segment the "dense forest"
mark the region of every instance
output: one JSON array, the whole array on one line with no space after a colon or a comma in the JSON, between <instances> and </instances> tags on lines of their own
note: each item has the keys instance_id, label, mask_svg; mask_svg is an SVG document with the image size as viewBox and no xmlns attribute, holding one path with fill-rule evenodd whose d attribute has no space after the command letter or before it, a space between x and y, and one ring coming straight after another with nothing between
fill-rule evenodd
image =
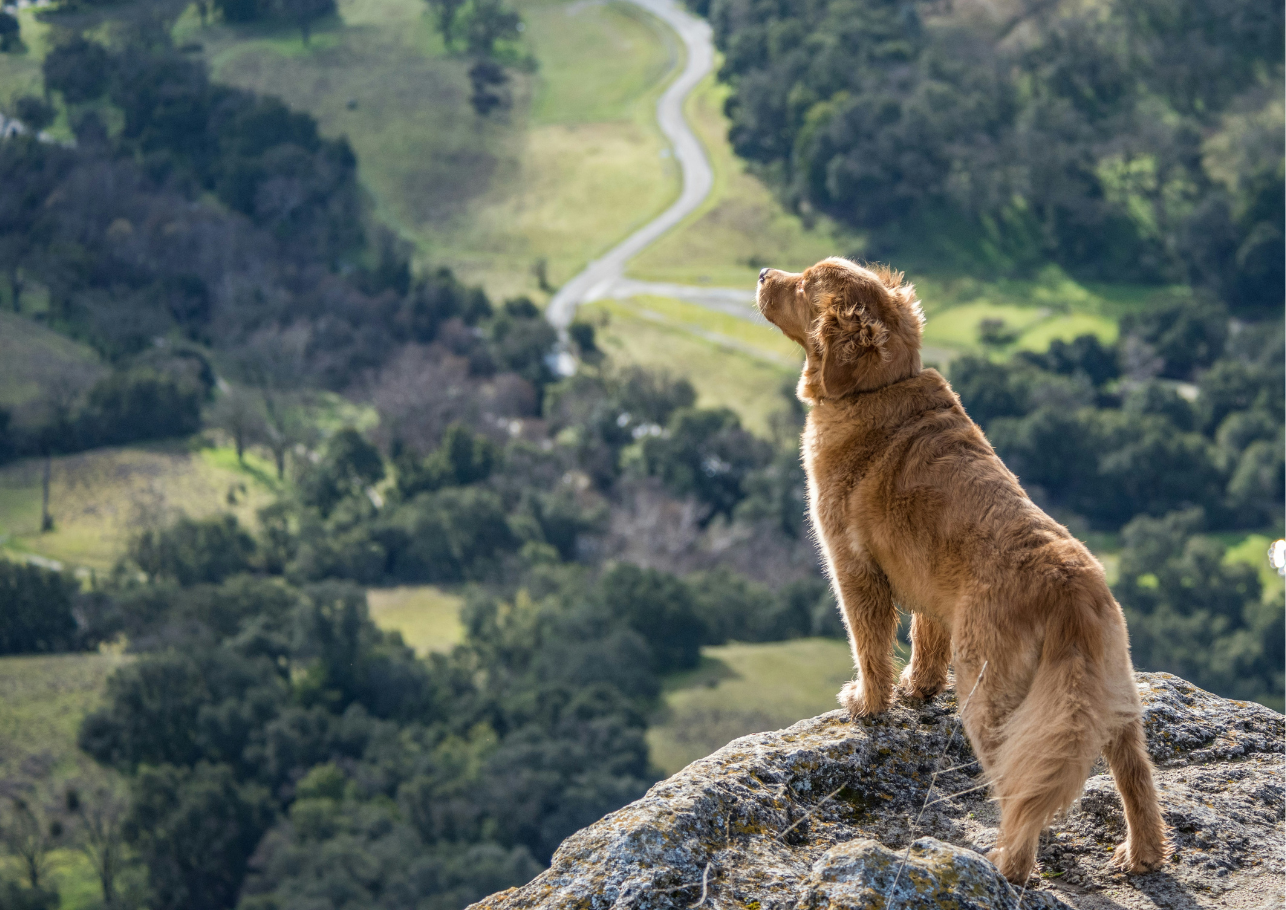
<instances>
[{"instance_id":1,"label":"dense forest","mask_svg":"<svg viewBox=\"0 0 1286 910\"><path fill-rule=\"evenodd\" d=\"M666 674L694 667L704 645L844 634L810 540L797 447L803 410L784 389L770 439L751 434L733 411L700 407L688 381L611 362L587 323L574 326L575 376L550 369L556 334L530 299L495 300L444 269L412 267L410 251L368 212L353 151L281 101L213 83L201 59L170 42L166 23L143 18L60 29L43 65L47 94L15 99L9 111L30 129L0 141L0 297L15 311L93 347L109 368L105 376L72 376L0 418L0 461L195 434L271 458L283 492L247 527L230 514L141 528L115 570L86 581L34 565L0 561L0 655L89 649L124 640L132 657L79 730L79 746L105 774L52 792L38 779L3 782L0 832L16 863L0 875L0 906L57 907L46 872L52 851L76 846L92 860L105 907L273 910L404 906L448 910L534 876L566 835L639 796L656 778L644 737ZM1281 8L1123 2L1083 14L1040 5L1002 22L959 4L711 2L708 11L725 54L734 144L801 211L820 210L870 231L869 256L893 251L1019 274L1053 260L1079 276L1193 286L1123 319L1114 344L1086 335L1038 353L960 355L947 371L965 406L1036 500L1081 536L1120 543L1113 587L1129 616L1136 665L1178 673L1218 693L1283 707L1283 610L1265 600L1258 573L1227 557L1223 534L1280 528L1283 497ZM369 619L368 585L449 584L467 592L462 644L425 660ZM478 116L505 102L502 64L517 21L501 3L433 4L446 43L472 56ZM332 6L224 0L200 11L234 22L272 16L307 25ZM323 389L377 412L374 429L326 426L309 407ZM74 127L73 146L37 138L58 115Z\"/></svg>"},{"instance_id":2,"label":"dense forest","mask_svg":"<svg viewBox=\"0 0 1286 910\"><path fill-rule=\"evenodd\" d=\"M1279 313L1283 297L1283 10L1279 4L1242 0L1122 0L1092 5L1022 0L996 5L967 2L696 0L693 7L709 17L725 59L721 75L734 87L727 104L733 145L798 209L822 211L869 233L866 257L952 261L958 268L1020 274L1054 261L1082 279L1188 283L1242 314Z\"/></svg>"}]
</instances>

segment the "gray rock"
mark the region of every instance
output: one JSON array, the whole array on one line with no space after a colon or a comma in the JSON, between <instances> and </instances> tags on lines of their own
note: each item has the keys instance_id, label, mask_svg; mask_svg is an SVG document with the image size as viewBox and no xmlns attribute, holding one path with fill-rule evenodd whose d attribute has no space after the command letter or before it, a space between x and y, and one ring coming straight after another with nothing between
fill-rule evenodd
<instances>
[{"instance_id":1,"label":"gray rock","mask_svg":"<svg viewBox=\"0 0 1286 910\"><path fill-rule=\"evenodd\" d=\"M554 856L552 867L527 885L492 896L473 906L490 910L573 907L588 910L711 907L913 910L948 907L972 910L1243 907L1282 907L1286 718L1263 706L1219 698L1169 674L1138 674L1162 807L1176 850L1163 871L1128 877L1107 864L1125 829L1119 796L1104 768L1097 767L1078 802L1043 837L1037 870L1022 890L1009 885L983 856L996 839L997 815L957 721L955 693L947 692L931 702L903 701L878 718L853 722L837 710L783 730L744 737L654 786L643 798L568 838Z\"/></svg>"}]
</instances>

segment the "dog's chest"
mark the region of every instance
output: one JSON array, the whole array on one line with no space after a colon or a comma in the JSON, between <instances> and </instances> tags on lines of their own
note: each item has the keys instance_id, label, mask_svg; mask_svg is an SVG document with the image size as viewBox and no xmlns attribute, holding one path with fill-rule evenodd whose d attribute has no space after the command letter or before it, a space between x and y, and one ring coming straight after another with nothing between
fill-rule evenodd
<instances>
[{"instance_id":1,"label":"dog's chest","mask_svg":"<svg viewBox=\"0 0 1286 910\"><path fill-rule=\"evenodd\" d=\"M810 515L816 529L828 546L839 545L842 539L853 549L863 549L862 530L852 518L862 511L861 482L869 467L870 457L848 434L830 433L809 421L802 439L802 453L807 482Z\"/></svg>"}]
</instances>

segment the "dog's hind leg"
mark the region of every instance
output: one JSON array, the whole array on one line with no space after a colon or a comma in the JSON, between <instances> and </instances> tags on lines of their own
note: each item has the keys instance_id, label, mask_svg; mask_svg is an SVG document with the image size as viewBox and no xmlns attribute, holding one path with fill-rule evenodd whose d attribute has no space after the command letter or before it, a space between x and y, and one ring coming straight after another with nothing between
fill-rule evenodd
<instances>
[{"instance_id":1,"label":"dog's hind leg","mask_svg":"<svg viewBox=\"0 0 1286 910\"><path fill-rule=\"evenodd\" d=\"M842 568L836 565L835 584L849 637L855 664L860 672L859 679L845 684L837 698L853 717L866 716L881 713L888 707L894 686L895 668L892 659L892 648L897 622L897 614L888 580L878 568L864 561L855 561Z\"/></svg>"},{"instance_id":2,"label":"dog's hind leg","mask_svg":"<svg viewBox=\"0 0 1286 910\"><path fill-rule=\"evenodd\" d=\"M900 688L910 696L922 699L931 699L944 689L946 684L951 655L951 639L946 630L935 620L926 615L917 613L912 615L911 626L912 656L900 679Z\"/></svg>"},{"instance_id":3,"label":"dog's hind leg","mask_svg":"<svg viewBox=\"0 0 1286 910\"><path fill-rule=\"evenodd\" d=\"M1056 814L1076 800L1106 739L1099 720L1101 697L1091 669L1080 655L1068 654L1061 659L1050 659L1047 650L1024 700L1003 722L1001 749L991 772L994 798L1000 803L1001 817L998 847L988 856L1008 880L1019 885L1026 881L1034 865L1040 833Z\"/></svg>"},{"instance_id":4,"label":"dog's hind leg","mask_svg":"<svg viewBox=\"0 0 1286 910\"><path fill-rule=\"evenodd\" d=\"M1114 851L1113 864L1131 872L1148 872L1159 868L1171 852L1166 833L1166 827L1161 816L1152 775L1152 767L1146 748L1141 720L1136 716L1114 734L1103 750L1122 800L1128 828L1127 840Z\"/></svg>"}]
</instances>

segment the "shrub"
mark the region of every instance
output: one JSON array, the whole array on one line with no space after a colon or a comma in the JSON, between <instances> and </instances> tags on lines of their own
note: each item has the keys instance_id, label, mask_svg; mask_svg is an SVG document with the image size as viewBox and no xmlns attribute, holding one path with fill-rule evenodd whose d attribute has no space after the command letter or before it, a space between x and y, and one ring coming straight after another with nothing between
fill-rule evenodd
<instances>
[{"instance_id":1,"label":"shrub","mask_svg":"<svg viewBox=\"0 0 1286 910\"><path fill-rule=\"evenodd\" d=\"M254 539L241 528L235 516L228 514L200 520L183 517L168 528L143 531L129 545L129 558L151 578L172 580L183 586L201 583L218 583L228 576L249 570L255 547Z\"/></svg>"},{"instance_id":2,"label":"shrub","mask_svg":"<svg viewBox=\"0 0 1286 910\"><path fill-rule=\"evenodd\" d=\"M78 585L72 575L53 571L34 565L0 559L0 654L44 653L68 649L72 646L77 626L73 610Z\"/></svg>"}]
</instances>

